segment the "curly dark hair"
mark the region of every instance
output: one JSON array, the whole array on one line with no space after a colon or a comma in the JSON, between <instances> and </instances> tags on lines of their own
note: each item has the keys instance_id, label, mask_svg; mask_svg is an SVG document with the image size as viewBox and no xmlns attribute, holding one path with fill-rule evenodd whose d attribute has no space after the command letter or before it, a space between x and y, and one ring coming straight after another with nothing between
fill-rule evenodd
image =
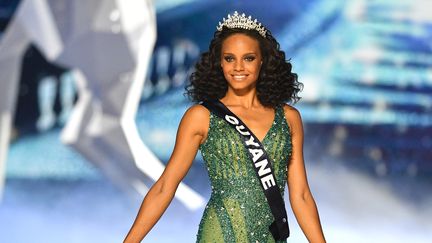
<instances>
[{"instance_id":1,"label":"curly dark hair","mask_svg":"<svg viewBox=\"0 0 432 243\"><path fill-rule=\"evenodd\" d=\"M292 66L290 62L285 59L285 53L280 50L280 46L268 29L265 38L259 34L256 30L249 30L238 28L228 28L224 26L222 30L214 32L214 37L211 41L209 47L209 51L202 53L200 58L195 66L195 70L191 75L189 79L190 83L185 88L185 93L191 101L198 103L205 100L214 99L220 99L224 97L228 89L228 84L224 77L221 65L221 50L223 41L228 37L237 33L241 33L258 40L263 62L256 86L257 92L257 96L261 104L267 107L274 107L286 103L294 104L302 98L296 94L303 88L303 84L297 80L297 74L291 72Z\"/></svg>"}]
</instances>

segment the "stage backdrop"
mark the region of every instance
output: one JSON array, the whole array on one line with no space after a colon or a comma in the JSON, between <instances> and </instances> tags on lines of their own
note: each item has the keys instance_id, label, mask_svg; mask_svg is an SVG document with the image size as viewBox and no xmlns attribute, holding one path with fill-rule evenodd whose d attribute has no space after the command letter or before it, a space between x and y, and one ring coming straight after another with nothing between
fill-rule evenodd
<instances>
[{"instance_id":1,"label":"stage backdrop","mask_svg":"<svg viewBox=\"0 0 432 243\"><path fill-rule=\"evenodd\" d=\"M200 53L206 50L218 22L229 13L236 11L251 14L269 28L280 43L304 87L300 94L302 98L295 106L301 113L305 128L304 153L309 183L320 213L322 226L328 242L375 242L379 243L430 242L432 228L432 197L432 44L432 18L428 10L432 8L432 3L425 0L401 1L332 0L290 1L230 1L164 0L155 2L157 38L146 75L135 120L140 139L162 164L166 163L174 146L176 130L184 111L192 104L184 95L184 87ZM104 170L104 165L95 164L83 154L60 142L60 135L79 97L76 77L69 68L52 62L32 43L25 51L20 60L22 65L12 126L7 132L11 134L9 149L4 161L4 190L0 208L0 242L121 242L136 216L142 197L135 197ZM157 224L143 242L194 242L204 206L192 207L183 200L175 199ZM210 196L209 178L199 153L183 183L205 200ZM0 30L4 32L22 1L9 0L0 2ZM285 197L291 232L288 242L307 242ZM155 181L147 174L142 181L149 186ZM112 160L120 165L125 161ZM0 33L0 47L4 35ZM142 166L151 165L142 160ZM0 70L6 65L0 62Z\"/></svg>"}]
</instances>

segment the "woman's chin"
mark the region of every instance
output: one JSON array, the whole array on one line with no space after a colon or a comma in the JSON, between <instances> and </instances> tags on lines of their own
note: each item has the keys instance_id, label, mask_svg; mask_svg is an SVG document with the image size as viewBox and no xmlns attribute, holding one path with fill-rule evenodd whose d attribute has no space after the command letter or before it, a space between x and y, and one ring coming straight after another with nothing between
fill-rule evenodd
<instances>
[{"instance_id":1,"label":"woman's chin","mask_svg":"<svg viewBox=\"0 0 432 243\"><path fill-rule=\"evenodd\" d=\"M232 90L236 92L240 92L249 91L255 88L255 86L253 85L248 85L244 82L234 82L236 83L232 83L229 85Z\"/></svg>"}]
</instances>

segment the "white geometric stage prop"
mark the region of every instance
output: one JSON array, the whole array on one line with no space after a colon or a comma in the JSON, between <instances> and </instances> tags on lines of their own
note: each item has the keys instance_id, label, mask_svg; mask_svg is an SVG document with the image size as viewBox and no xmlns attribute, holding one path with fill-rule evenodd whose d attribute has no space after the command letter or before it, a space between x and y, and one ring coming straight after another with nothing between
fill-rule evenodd
<instances>
[{"instance_id":1,"label":"white geometric stage prop","mask_svg":"<svg viewBox=\"0 0 432 243\"><path fill-rule=\"evenodd\" d=\"M135 118L145 79L146 70L151 56L156 38L156 24L154 8L151 0L132 1L110 0L23 0L0 41L0 191L4 183L6 154L8 147L12 120L16 100L20 69L20 61L25 50L32 42L43 53L48 60L72 68L78 92L78 100L61 136L63 142L72 146L100 169L116 184L127 191L137 195L136 190L143 196L149 191L144 181L150 179L156 181L164 170L164 166L140 139L135 122ZM203 206L204 198L181 182L175 195L187 208L196 209Z\"/></svg>"}]
</instances>

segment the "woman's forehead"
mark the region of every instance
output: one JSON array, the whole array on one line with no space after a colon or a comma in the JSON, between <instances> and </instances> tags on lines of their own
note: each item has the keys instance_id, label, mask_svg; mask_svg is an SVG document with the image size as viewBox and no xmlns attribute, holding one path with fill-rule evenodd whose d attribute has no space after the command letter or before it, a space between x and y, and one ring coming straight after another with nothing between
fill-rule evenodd
<instances>
[{"instance_id":1,"label":"woman's forehead","mask_svg":"<svg viewBox=\"0 0 432 243\"><path fill-rule=\"evenodd\" d=\"M225 39L222 43L222 52L259 52L259 42L255 39L247 35L243 34L233 34Z\"/></svg>"}]
</instances>

